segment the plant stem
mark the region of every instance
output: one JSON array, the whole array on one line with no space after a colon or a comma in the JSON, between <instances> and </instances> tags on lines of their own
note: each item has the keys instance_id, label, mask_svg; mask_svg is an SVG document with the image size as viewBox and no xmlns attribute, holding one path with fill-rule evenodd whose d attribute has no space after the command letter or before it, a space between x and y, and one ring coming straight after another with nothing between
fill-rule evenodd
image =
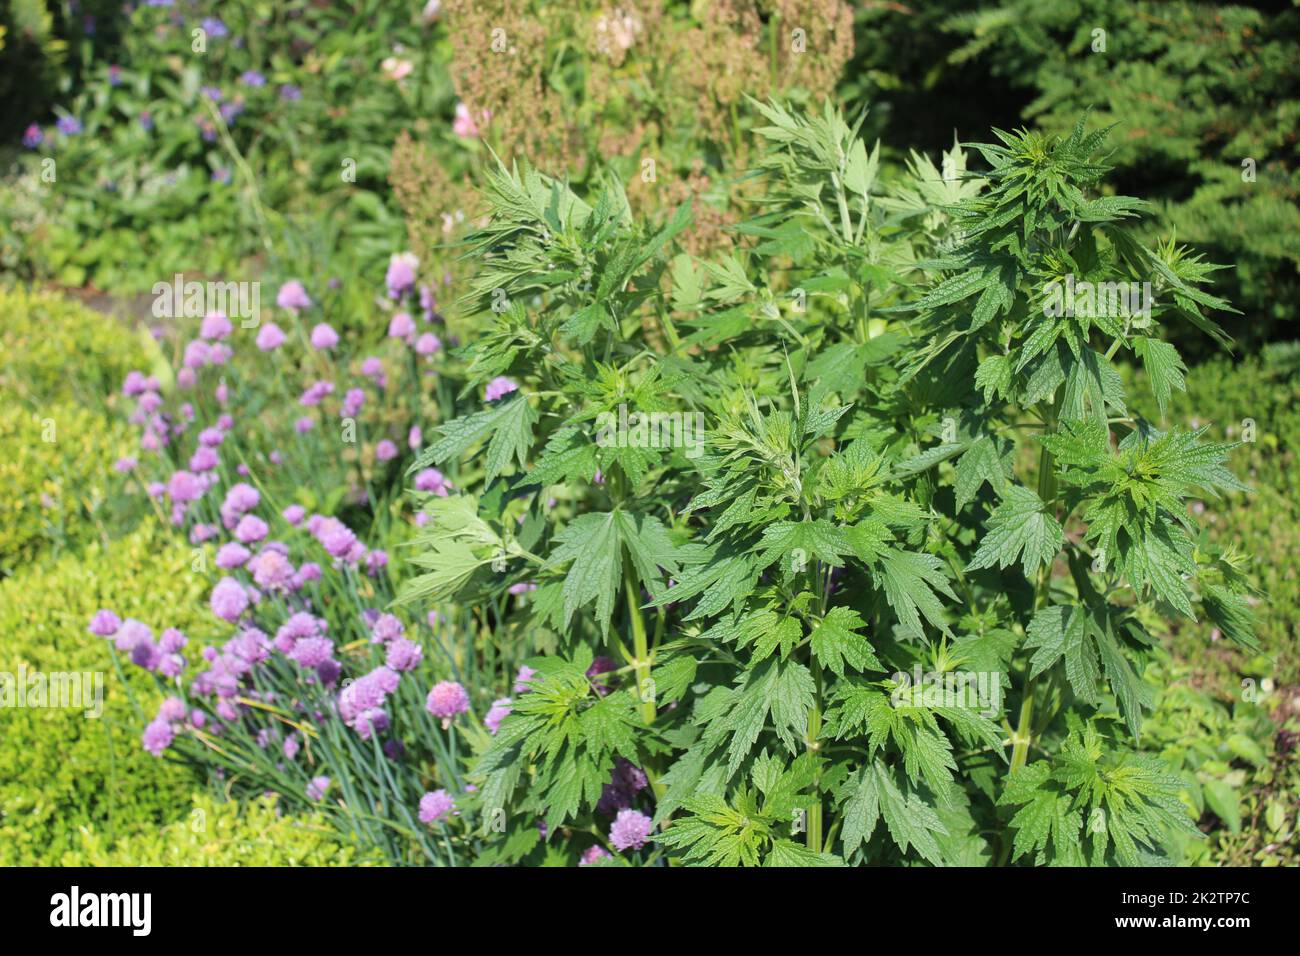
<instances>
[{"instance_id":1,"label":"plant stem","mask_svg":"<svg viewBox=\"0 0 1300 956\"><path fill-rule=\"evenodd\" d=\"M807 749L811 752L816 752L819 748L818 738L821 730L822 718L821 702L822 698L822 671L819 663L813 657L812 668L815 686L815 695L814 704L808 719ZM823 822L819 779L813 786L814 803L810 809L807 825L807 846L816 853L823 852L822 832Z\"/></svg>"},{"instance_id":2,"label":"plant stem","mask_svg":"<svg viewBox=\"0 0 1300 956\"><path fill-rule=\"evenodd\" d=\"M633 636L634 668L640 715L646 725L653 724L656 715L655 704L653 693L647 697L646 692L653 685L649 684L651 667L647 633L640 607L639 592L630 559L625 558L623 567L625 592Z\"/></svg>"}]
</instances>

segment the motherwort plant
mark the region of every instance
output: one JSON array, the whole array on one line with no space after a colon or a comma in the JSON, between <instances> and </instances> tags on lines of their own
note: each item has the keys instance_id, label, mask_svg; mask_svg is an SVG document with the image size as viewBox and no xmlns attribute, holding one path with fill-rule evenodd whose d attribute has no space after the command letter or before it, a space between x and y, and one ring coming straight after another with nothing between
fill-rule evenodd
<instances>
[{"instance_id":1,"label":"motherwort plant","mask_svg":"<svg viewBox=\"0 0 1300 956\"><path fill-rule=\"evenodd\" d=\"M498 168L489 178L490 222L470 239L479 272L469 303L488 323L463 353L473 382L488 383L488 407L443 425L413 468L460 465L457 492L432 500L403 600L478 603L496 634L538 653L473 773L485 815L497 810L509 837L489 851L491 860L663 861L718 865L1143 863L1167 856L1180 831L1195 834L1176 779L1141 748L1146 663L1160 651L1150 626L1162 618L1207 619L1235 642L1253 641L1242 561L1200 538L1185 499L1240 486L1224 465L1232 446L1142 419L1128 410L1119 360L1141 363L1162 411L1186 370L1161 329L1182 320L1227 343L1207 311L1229 307L1201 289L1215 268L1173 243L1149 249L1128 230L1144 203L1104 192L1103 131L1054 136L997 133L999 144L974 146L989 170L966 174L967 152L955 146L938 168L916 156L902 182L881 183L877 156L833 108L806 115L775 103L759 107L769 148L750 180L761 215L742 226L743 250L709 262L671 253L691 213L683 207L658 230L634 219L612 179L593 205L533 169ZM673 442L601 442L598 425L623 411L703 416L703 454ZM1138 308L1043 308L1044 299L1069 278L1070 287L1150 288ZM981 698L933 692L927 685L990 686Z\"/></svg>"}]
</instances>

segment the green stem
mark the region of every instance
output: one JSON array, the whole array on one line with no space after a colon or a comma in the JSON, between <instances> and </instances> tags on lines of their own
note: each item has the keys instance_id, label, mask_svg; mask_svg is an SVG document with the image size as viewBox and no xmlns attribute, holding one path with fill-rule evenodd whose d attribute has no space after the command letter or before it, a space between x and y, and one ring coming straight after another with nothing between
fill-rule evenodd
<instances>
[{"instance_id":1,"label":"green stem","mask_svg":"<svg viewBox=\"0 0 1300 956\"><path fill-rule=\"evenodd\" d=\"M823 682L820 664L813 657L812 668L815 685L815 695L814 704L808 719L807 749L815 754L820 747L818 740L822 724L822 711L821 707ZM813 785L814 803L810 809L807 825L807 847L817 853L823 852L823 827L822 804L819 779Z\"/></svg>"},{"instance_id":2,"label":"green stem","mask_svg":"<svg viewBox=\"0 0 1300 956\"><path fill-rule=\"evenodd\" d=\"M625 558L623 567L625 592L633 636L633 663L636 680L636 691L639 702L639 711L644 722L648 726L654 722L656 714L654 697L647 698L644 691L652 685L647 683L650 679L651 663L645 623L640 607L639 591L630 560Z\"/></svg>"}]
</instances>

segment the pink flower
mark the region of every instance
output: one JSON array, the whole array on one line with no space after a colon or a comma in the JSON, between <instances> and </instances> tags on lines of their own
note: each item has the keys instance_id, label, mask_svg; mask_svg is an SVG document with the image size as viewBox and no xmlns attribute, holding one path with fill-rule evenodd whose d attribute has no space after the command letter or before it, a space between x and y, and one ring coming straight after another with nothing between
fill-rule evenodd
<instances>
[{"instance_id":1,"label":"pink flower","mask_svg":"<svg viewBox=\"0 0 1300 956\"><path fill-rule=\"evenodd\" d=\"M233 327L227 316L221 313L210 313L202 320L200 328L200 336L204 339L211 341L216 341L226 338L232 331Z\"/></svg>"},{"instance_id":2,"label":"pink flower","mask_svg":"<svg viewBox=\"0 0 1300 956\"><path fill-rule=\"evenodd\" d=\"M319 323L312 329L310 340L313 347L319 350L328 350L338 344L339 337L336 331L329 325L325 323Z\"/></svg>"},{"instance_id":3,"label":"pink flower","mask_svg":"<svg viewBox=\"0 0 1300 956\"><path fill-rule=\"evenodd\" d=\"M450 726L452 718L469 710L469 695L461 684L451 681L442 681L432 688L426 697L426 708L433 716L441 718L444 730Z\"/></svg>"},{"instance_id":4,"label":"pink flower","mask_svg":"<svg viewBox=\"0 0 1300 956\"><path fill-rule=\"evenodd\" d=\"M484 724L489 730L494 736L498 731L501 723L512 711L512 698L501 698L493 702L484 719Z\"/></svg>"},{"instance_id":5,"label":"pink flower","mask_svg":"<svg viewBox=\"0 0 1300 956\"><path fill-rule=\"evenodd\" d=\"M377 461L386 462L398 456L398 449L394 443L388 439L384 439L377 444L375 452Z\"/></svg>"},{"instance_id":6,"label":"pink flower","mask_svg":"<svg viewBox=\"0 0 1300 956\"><path fill-rule=\"evenodd\" d=\"M282 308L290 310L304 309L312 306L312 301L307 294L301 282L297 280L291 280L281 286L277 295L277 305Z\"/></svg>"},{"instance_id":7,"label":"pink flower","mask_svg":"<svg viewBox=\"0 0 1300 956\"><path fill-rule=\"evenodd\" d=\"M586 866L591 865L601 859L612 859L612 856L604 848L597 845L593 845L583 852L580 861L579 866Z\"/></svg>"},{"instance_id":8,"label":"pink flower","mask_svg":"<svg viewBox=\"0 0 1300 956\"><path fill-rule=\"evenodd\" d=\"M385 78L391 81L397 82L408 76L414 70L414 66L409 60L395 57L386 57L381 64L381 69Z\"/></svg>"},{"instance_id":9,"label":"pink flower","mask_svg":"<svg viewBox=\"0 0 1300 956\"><path fill-rule=\"evenodd\" d=\"M408 312L398 312L391 318L388 330L389 338L407 339L414 334L415 326L412 318Z\"/></svg>"},{"instance_id":10,"label":"pink flower","mask_svg":"<svg viewBox=\"0 0 1300 956\"><path fill-rule=\"evenodd\" d=\"M419 337L414 346L416 353L422 356L429 356L439 351L441 347L441 343L438 337L432 333L425 333Z\"/></svg>"},{"instance_id":11,"label":"pink flower","mask_svg":"<svg viewBox=\"0 0 1300 956\"><path fill-rule=\"evenodd\" d=\"M480 137L480 130L474 119L468 106L460 101L455 108L455 115L452 128L455 135L464 139ZM490 113L484 111L484 120L490 118Z\"/></svg>"},{"instance_id":12,"label":"pink flower","mask_svg":"<svg viewBox=\"0 0 1300 956\"><path fill-rule=\"evenodd\" d=\"M453 798L443 789L424 794L420 801L418 813L419 819L422 823L430 824L455 811L455 804Z\"/></svg>"},{"instance_id":13,"label":"pink flower","mask_svg":"<svg viewBox=\"0 0 1300 956\"><path fill-rule=\"evenodd\" d=\"M487 402L495 401L506 395L518 390L518 385L510 378L503 376L498 376L488 383L485 388L484 397Z\"/></svg>"},{"instance_id":14,"label":"pink flower","mask_svg":"<svg viewBox=\"0 0 1300 956\"><path fill-rule=\"evenodd\" d=\"M260 329L256 338L256 345L263 352L271 351L282 345L286 338L284 333L274 322L268 322Z\"/></svg>"},{"instance_id":15,"label":"pink flower","mask_svg":"<svg viewBox=\"0 0 1300 956\"><path fill-rule=\"evenodd\" d=\"M648 841L653 825L652 819L641 812L631 809L624 809L619 812L610 828L610 840L613 846L621 851L629 849L640 849Z\"/></svg>"},{"instance_id":16,"label":"pink flower","mask_svg":"<svg viewBox=\"0 0 1300 956\"><path fill-rule=\"evenodd\" d=\"M391 298L396 299L414 287L416 279L416 273L419 263L418 258L411 252L394 253L390 258L390 262L386 274L386 283Z\"/></svg>"}]
</instances>

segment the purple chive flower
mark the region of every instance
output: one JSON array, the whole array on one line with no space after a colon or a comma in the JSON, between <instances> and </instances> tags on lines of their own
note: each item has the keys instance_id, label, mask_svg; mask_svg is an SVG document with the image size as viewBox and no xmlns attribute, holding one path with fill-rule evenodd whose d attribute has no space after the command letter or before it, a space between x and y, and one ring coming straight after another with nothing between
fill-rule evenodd
<instances>
[{"instance_id":1,"label":"purple chive flower","mask_svg":"<svg viewBox=\"0 0 1300 956\"><path fill-rule=\"evenodd\" d=\"M269 529L265 522L256 516L249 514L240 519L234 531L234 536L242 543L247 544L259 542L267 536Z\"/></svg>"},{"instance_id":2,"label":"purple chive flower","mask_svg":"<svg viewBox=\"0 0 1300 956\"><path fill-rule=\"evenodd\" d=\"M398 638L390 644L386 657L386 665L393 670L404 672L414 670L422 660L423 653L420 645L406 638Z\"/></svg>"},{"instance_id":3,"label":"purple chive flower","mask_svg":"<svg viewBox=\"0 0 1300 956\"><path fill-rule=\"evenodd\" d=\"M409 313L403 311L395 313L390 321L388 329L388 337L406 340L413 336L415 329L414 321Z\"/></svg>"},{"instance_id":4,"label":"purple chive flower","mask_svg":"<svg viewBox=\"0 0 1300 956\"><path fill-rule=\"evenodd\" d=\"M251 552L241 544L236 542L229 542L219 547L215 560L216 566L224 570L229 570L244 566L251 556Z\"/></svg>"},{"instance_id":5,"label":"purple chive flower","mask_svg":"<svg viewBox=\"0 0 1300 956\"><path fill-rule=\"evenodd\" d=\"M319 350L327 350L333 348L339 342L339 336L331 326L325 323L319 323L311 330L310 340L313 347Z\"/></svg>"},{"instance_id":6,"label":"purple chive flower","mask_svg":"<svg viewBox=\"0 0 1300 956\"><path fill-rule=\"evenodd\" d=\"M526 665L521 665L518 669L513 687L514 693L524 693L533 689L531 683L538 671Z\"/></svg>"},{"instance_id":7,"label":"purple chive flower","mask_svg":"<svg viewBox=\"0 0 1300 956\"><path fill-rule=\"evenodd\" d=\"M386 552L380 549L375 549L366 554L366 563L368 572L371 576L375 576L380 571L388 565L388 556Z\"/></svg>"},{"instance_id":8,"label":"purple chive flower","mask_svg":"<svg viewBox=\"0 0 1300 956\"><path fill-rule=\"evenodd\" d=\"M157 719L172 723L184 720L187 712L185 703L179 697L171 696L164 700L159 709Z\"/></svg>"},{"instance_id":9,"label":"purple chive flower","mask_svg":"<svg viewBox=\"0 0 1300 956\"><path fill-rule=\"evenodd\" d=\"M315 426L314 420L309 416L303 416L296 420L295 425L295 429L298 433L303 434L312 430Z\"/></svg>"},{"instance_id":10,"label":"purple chive flower","mask_svg":"<svg viewBox=\"0 0 1300 956\"><path fill-rule=\"evenodd\" d=\"M217 341L225 338L231 334L233 327L227 316L221 313L210 313L203 318L200 328L200 336L209 341Z\"/></svg>"},{"instance_id":11,"label":"purple chive flower","mask_svg":"<svg viewBox=\"0 0 1300 956\"><path fill-rule=\"evenodd\" d=\"M416 279L416 270L418 266L418 259L412 252L394 253L390 258L390 262L386 274L385 281L391 298L396 299L414 287Z\"/></svg>"},{"instance_id":12,"label":"purple chive flower","mask_svg":"<svg viewBox=\"0 0 1300 956\"><path fill-rule=\"evenodd\" d=\"M583 852L580 859L579 866L586 866L591 865L602 859L612 859L612 856L602 847L598 845L593 845Z\"/></svg>"},{"instance_id":13,"label":"purple chive flower","mask_svg":"<svg viewBox=\"0 0 1300 956\"><path fill-rule=\"evenodd\" d=\"M115 636L115 645L118 650L129 654L139 642L152 640L152 631L148 626L137 620L129 618L122 623Z\"/></svg>"},{"instance_id":14,"label":"purple chive flower","mask_svg":"<svg viewBox=\"0 0 1300 956\"><path fill-rule=\"evenodd\" d=\"M265 76L255 70L248 70L241 74L240 78L240 82L248 86L260 88L264 86L266 82Z\"/></svg>"},{"instance_id":15,"label":"purple chive flower","mask_svg":"<svg viewBox=\"0 0 1300 956\"><path fill-rule=\"evenodd\" d=\"M510 393L518 390L518 385L510 378L503 376L498 376L488 383L485 388L484 399L489 402L497 400Z\"/></svg>"},{"instance_id":16,"label":"purple chive flower","mask_svg":"<svg viewBox=\"0 0 1300 956\"><path fill-rule=\"evenodd\" d=\"M285 740L283 744L282 751L286 759L291 761L295 759L300 749L296 734L290 734Z\"/></svg>"},{"instance_id":17,"label":"purple chive flower","mask_svg":"<svg viewBox=\"0 0 1300 956\"><path fill-rule=\"evenodd\" d=\"M357 388L353 388L348 390L344 397L342 404L340 413L342 417L349 418L355 417L363 407L366 397L365 389Z\"/></svg>"},{"instance_id":18,"label":"purple chive flower","mask_svg":"<svg viewBox=\"0 0 1300 956\"><path fill-rule=\"evenodd\" d=\"M294 504L286 507L282 512L283 519L289 524L295 527L301 523L305 515L305 510L302 505Z\"/></svg>"},{"instance_id":19,"label":"purple chive flower","mask_svg":"<svg viewBox=\"0 0 1300 956\"><path fill-rule=\"evenodd\" d=\"M401 621L394 615L386 613L377 616L371 626L372 643L380 643L387 644L404 636L404 627Z\"/></svg>"},{"instance_id":20,"label":"purple chive flower","mask_svg":"<svg viewBox=\"0 0 1300 956\"><path fill-rule=\"evenodd\" d=\"M334 648L333 642L328 637L306 637L297 641L292 650L287 656L304 668L318 668L333 660Z\"/></svg>"},{"instance_id":21,"label":"purple chive flower","mask_svg":"<svg viewBox=\"0 0 1300 956\"><path fill-rule=\"evenodd\" d=\"M188 638L178 628L167 628L160 636L160 647L163 652L170 654L176 653L188 645Z\"/></svg>"},{"instance_id":22,"label":"purple chive flower","mask_svg":"<svg viewBox=\"0 0 1300 956\"><path fill-rule=\"evenodd\" d=\"M514 583L508 587L508 593L512 595L517 595L530 592L537 590L537 584L533 581L523 581Z\"/></svg>"},{"instance_id":23,"label":"purple chive flower","mask_svg":"<svg viewBox=\"0 0 1300 956\"><path fill-rule=\"evenodd\" d=\"M44 139L44 135L38 124L33 123L28 126L24 132L22 143L25 148L30 149L35 149L40 146Z\"/></svg>"},{"instance_id":24,"label":"purple chive flower","mask_svg":"<svg viewBox=\"0 0 1300 956\"><path fill-rule=\"evenodd\" d=\"M289 101L297 101L301 99L301 90L295 84L283 84L279 89L279 93L282 99Z\"/></svg>"},{"instance_id":25,"label":"purple chive flower","mask_svg":"<svg viewBox=\"0 0 1300 956\"><path fill-rule=\"evenodd\" d=\"M174 733L170 724L164 720L155 720L146 726L142 738L142 743L145 750L156 757L160 756L172 743L174 739Z\"/></svg>"},{"instance_id":26,"label":"purple chive flower","mask_svg":"<svg viewBox=\"0 0 1300 956\"><path fill-rule=\"evenodd\" d=\"M453 799L443 788L432 792L425 793L419 803L418 817L421 822L427 824L433 823L455 811L455 804Z\"/></svg>"},{"instance_id":27,"label":"purple chive flower","mask_svg":"<svg viewBox=\"0 0 1300 956\"><path fill-rule=\"evenodd\" d=\"M412 451L417 450L421 447L423 440L422 431L418 425L414 425L409 429L408 436L408 446Z\"/></svg>"},{"instance_id":28,"label":"purple chive flower","mask_svg":"<svg viewBox=\"0 0 1300 956\"><path fill-rule=\"evenodd\" d=\"M294 575L294 569L286 557L277 550L266 548L253 559L248 566L258 587L270 591L288 591L291 587Z\"/></svg>"},{"instance_id":29,"label":"purple chive flower","mask_svg":"<svg viewBox=\"0 0 1300 956\"><path fill-rule=\"evenodd\" d=\"M441 346L441 342L437 336L432 333L425 333L420 336L415 345L415 350L417 354L424 356L431 355L440 350Z\"/></svg>"},{"instance_id":30,"label":"purple chive flower","mask_svg":"<svg viewBox=\"0 0 1300 956\"><path fill-rule=\"evenodd\" d=\"M188 462L190 470L197 473L205 473L214 471L220 463L219 455L214 449L201 445L192 456Z\"/></svg>"},{"instance_id":31,"label":"purple chive flower","mask_svg":"<svg viewBox=\"0 0 1300 956\"><path fill-rule=\"evenodd\" d=\"M337 558L346 558L358 543L355 534L341 522L332 518L327 520L319 536L320 543L331 556Z\"/></svg>"},{"instance_id":32,"label":"purple chive flower","mask_svg":"<svg viewBox=\"0 0 1300 956\"><path fill-rule=\"evenodd\" d=\"M312 304L312 300L308 296L301 282L297 280L291 280L282 285L277 294L277 305L283 309L293 310L309 308Z\"/></svg>"},{"instance_id":33,"label":"purple chive flower","mask_svg":"<svg viewBox=\"0 0 1300 956\"><path fill-rule=\"evenodd\" d=\"M512 698L502 698L494 700L483 721L484 725L488 728L491 734L495 735L499 730L501 722L512 712Z\"/></svg>"},{"instance_id":34,"label":"purple chive flower","mask_svg":"<svg viewBox=\"0 0 1300 956\"><path fill-rule=\"evenodd\" d=\"M383 439L377 445L375 451L376 459L380 462L386 462L398 456L398 450L395 444L387 439Z\"/></svg>"},{"instance_id":35,"label":"purple chive flower","mask_svg":"<svg viewBox=\"0 0 1300 956\"><path fill-rule=\"evenodd\" d=\"M442 497L447 497L451 484L437 468L426 468L417 473L414 480L414 486L418 491L431 492Z\"/></svg>"},{"instance_id":36,"label":"purple chive flower","mask_svg":"<svg viewBox=\"0 0 1300 956\"><path fill-rule=\"evenodd\" d=\"M137 666L149 671L154 671L161 662L163 656L159 646L150 639L139 641L131 650L131 660Z\"/></svg>"},{"instance_id":37,"label":"purple chive flower","mask_svg":"<svg viewBox=\"0 0 1300 956\"><path fill-rule=\"evenodd\" d=\"M426 709L431 715L441 718L444 730L450 726L451 720L457 715L468 711L470 703L468 694L461 684L451 681L442 681L435 685L429 692L426 699Z\"/></svg>"},{"instance_id":38,"label":"purple chive flower","mask_svg":"<svg viewBox=\"0 0 1300 956\"><path fill-rule=\"evenodd\" d=\"M67 116L58 119L56 125L59 132L66 136L73 136L79 134L83 131L83 126L80 120L75 117Z\"/></svg>"},{"instance_id":39,"label":"purple chive flower","mask_svg":"<svg viewBox=\"0 0 1300 956\"><path fill-rule=\"evenodd\" d=\"M184 504L195 500L202 496L205 489L205 483L195 475L187 471L177 470L170 478L167 487L167 493L175 504Z\"/></svg>"},{"instance_id":40,"label":"purple chive flower","mask_svg":"<svg viewBox=\"0 0 1300 956\"><path fill-rule=\"evenodd\" d=\"M259 350L266 352L277 349L285 341L286 335L274 322L267 322L259 331L255 341Z\"/></svg>"},{"instance_id":41,"label":"purple chive flower","mask_svg":"<svg viewBox=\"0 0 1300 956\"><path fill-rule=\"evenodd\" d=\"M227 37L229 32L223 21L215 17L206 17L201 22L201 27L210 37L217 38Z\"/></svg>"},{"instance_id":42,"label":"purple chive flower","mask_svg":"<svg viewBox=\"0 0 1300 956\"><path fill-rule=\"evenodd\" d=\"M213 589L210 599L210 607L216 616L231 623L235 623L249 606L249 597L244 587L232 577L223 577Z\"/></svg>"},{"instance_id":43,"label":"purple chive flower","mask_svg":"<svg viewBox=\"0 0 1300 956\"><path fill-rule=\"evenodd\" d=\"M330 778L326 776L316 776L310 781L306 789L307 798L313 801L321 801L331 784Z\"/></svg>"},{"instance_id":44,"label":"purple chive flower","mask_svg":"<svg viewBox=\"0 0 1300 956\"><path fill-rule=\"evenodd\" d=\"M334 384L328 381L318 380L308 387L302 394L299 400L299 404L304 407L316 407L327 396L334 392Z\"/></svg>"},{"instance_id":45,"label":"purple chive flower","mask_svg":"<svg viewBox=\"0 0 1300 956\"><path fill-rule=\"evenodd\" d=\"M610 829L610 841L614 847L622 851L630 849L640 849L648 841L653 825L652 819L641 812L631 809L624 809L619 812Z\"/></svg>"},{"instance_id":46,"label":"purple chive flower","mask_svg":"<svg viewBox=\"0 0 1300 956\"><path fill-rule=\"evenodd\" d=\"M112 637L120 628L123 624L116 614L109 610L101 609L93 615L88 628L90 633L103 637Z\"/></svg>"}]
</instances>

